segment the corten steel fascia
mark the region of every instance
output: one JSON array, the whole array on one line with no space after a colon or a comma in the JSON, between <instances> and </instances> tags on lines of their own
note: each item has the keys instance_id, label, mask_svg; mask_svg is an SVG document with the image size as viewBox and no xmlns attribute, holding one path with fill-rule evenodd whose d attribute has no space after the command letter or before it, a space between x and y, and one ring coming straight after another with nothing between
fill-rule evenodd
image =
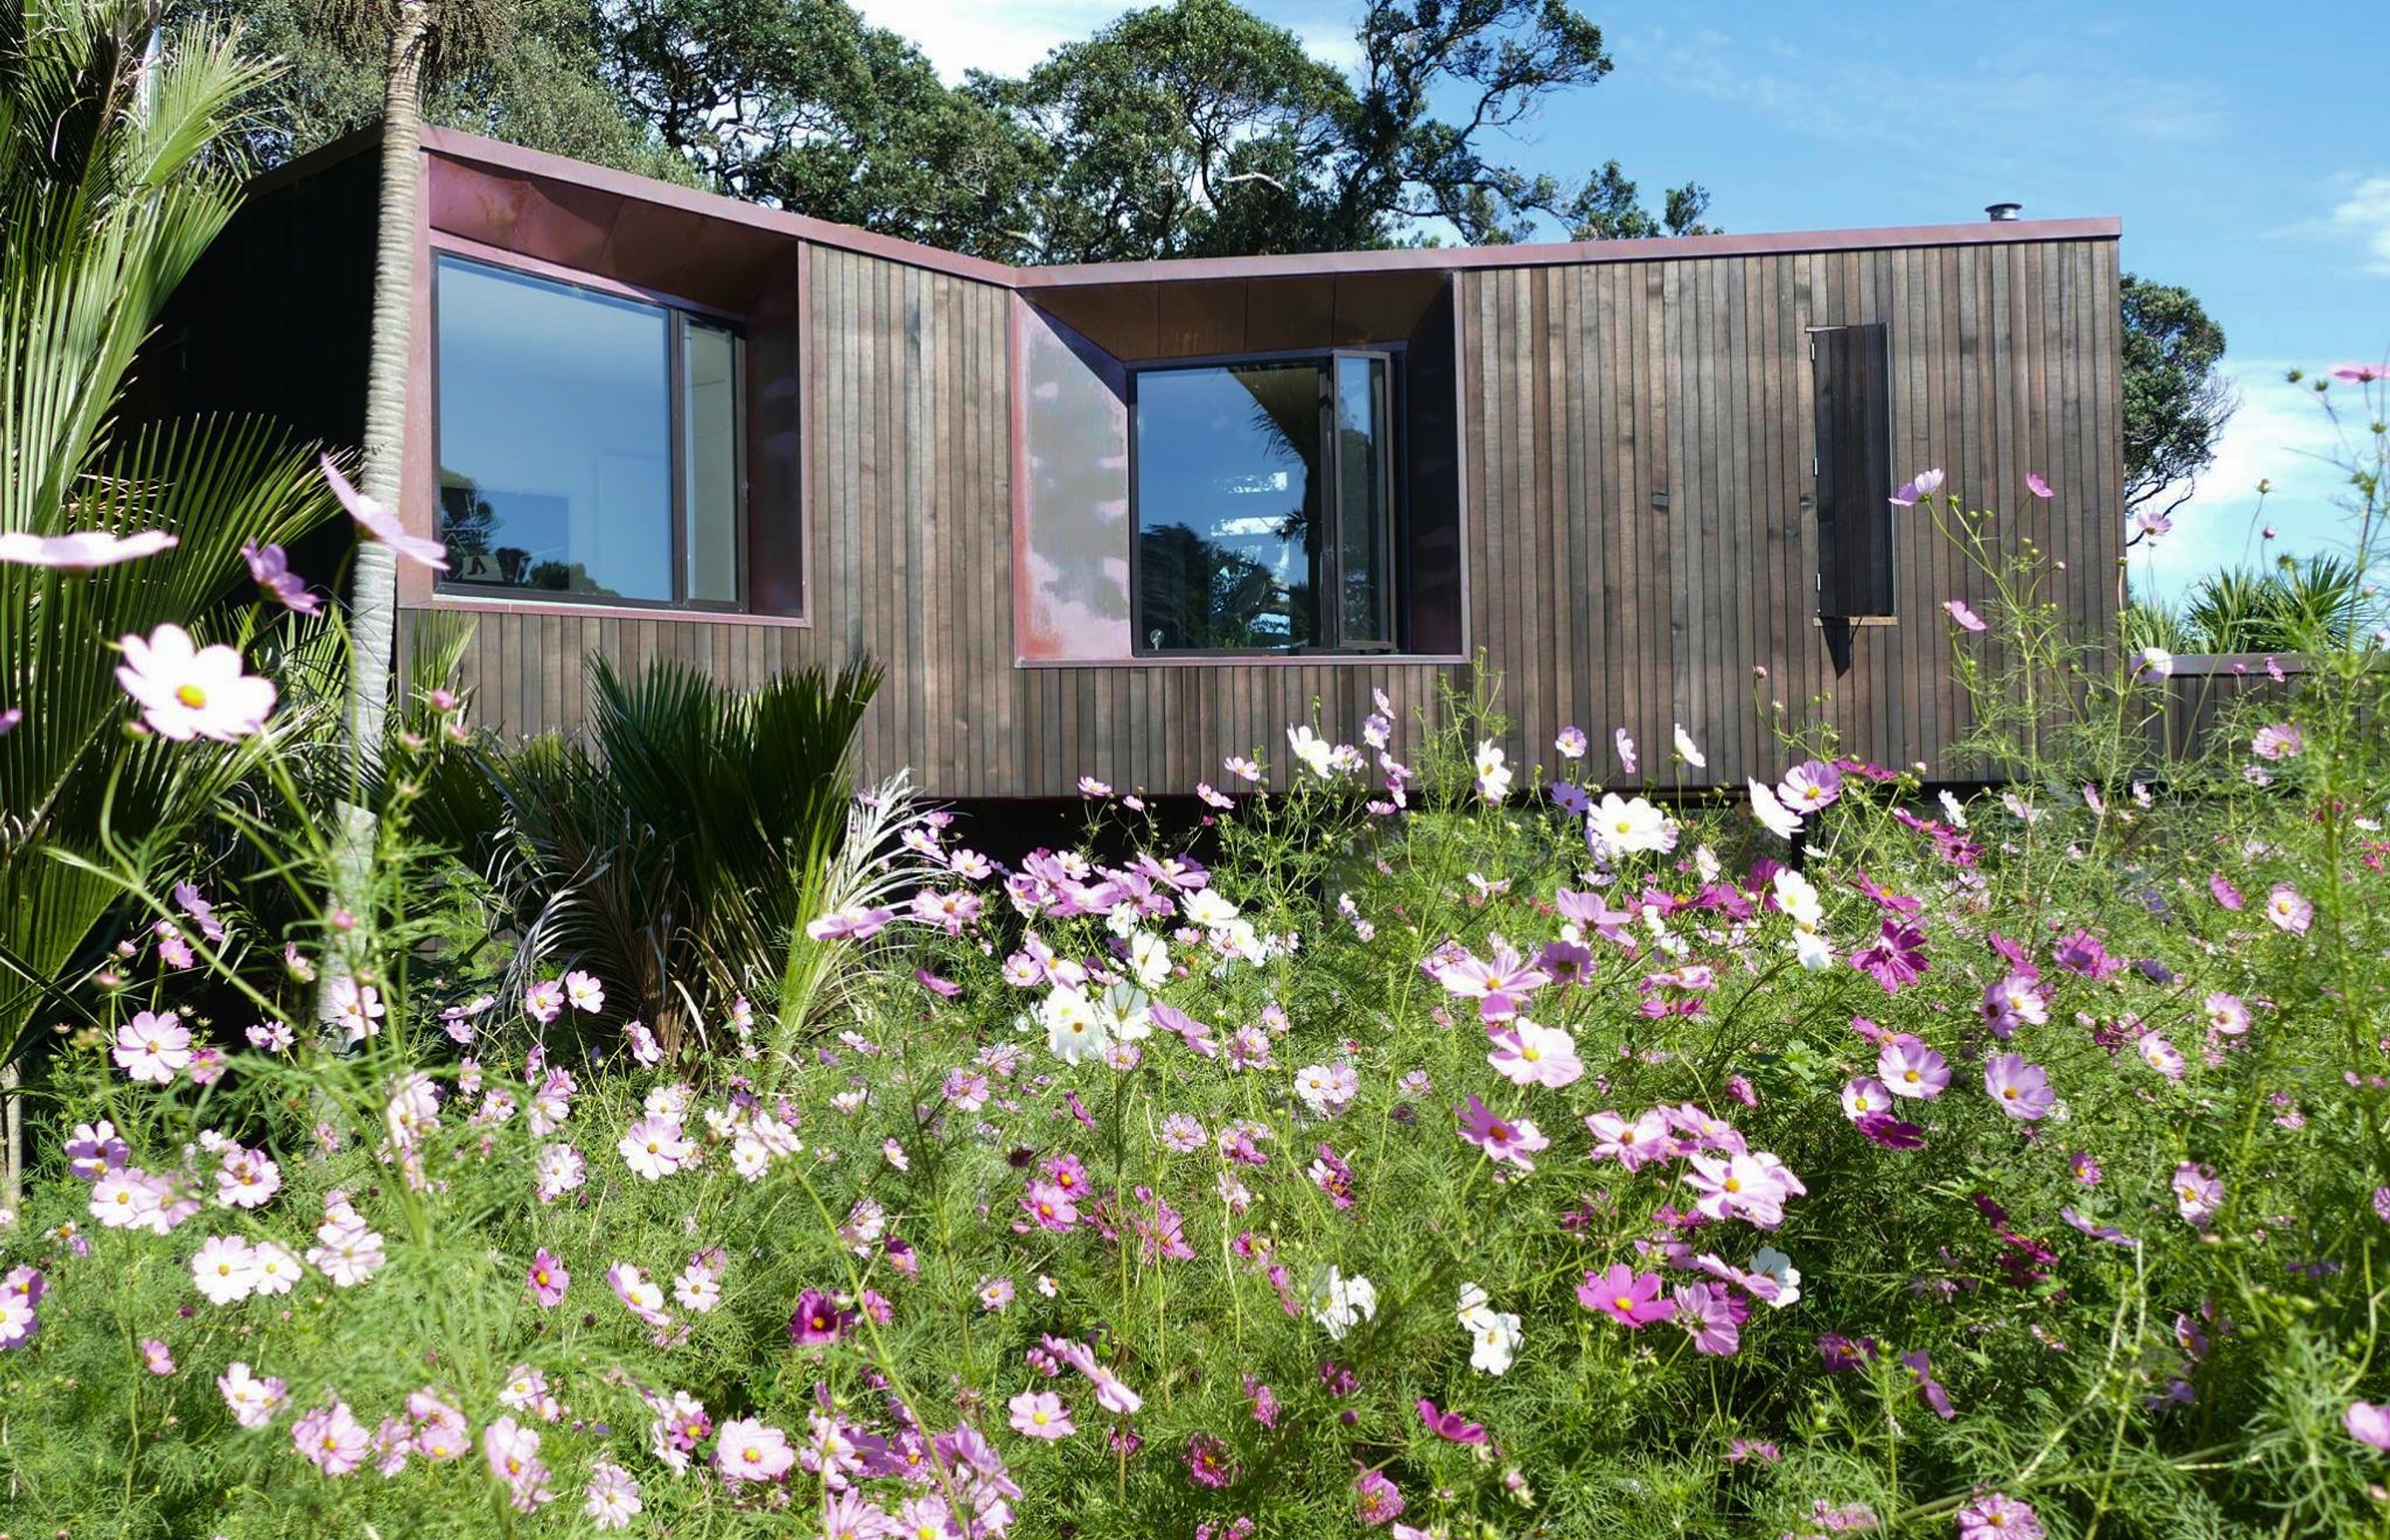
<instances>
[{"instance_id":1,"label":"corten steel fascia","mask_svg":"<svg viewBox=\"0 0 2390 1540\"><path fill-rule=\"evenodd\" d=\"M2120 239L2121 220L2114 216L1847 229L1253 256L1029 266L1009 265L446 129L426 127L423 147L432 156L511 173L578 186L639 201L1033 294L1034 290L1138 283L1512 268L1879 250ZM267 175L277 182L354 152L352 141L343 141Z\"/></svg>"}]
</instances>

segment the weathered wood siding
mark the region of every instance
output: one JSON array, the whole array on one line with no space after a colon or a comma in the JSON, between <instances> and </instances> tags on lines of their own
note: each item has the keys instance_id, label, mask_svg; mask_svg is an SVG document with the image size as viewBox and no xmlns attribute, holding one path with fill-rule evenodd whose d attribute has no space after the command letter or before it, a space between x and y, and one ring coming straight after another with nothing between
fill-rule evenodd
<instances>
[{"instance_id":1,"label":"weathered wood siding","mask_svg":"<svg viewBox=\"0 0 2390 1540\"><path fill-rule=\"evenodd\" d=\"M1950 678L1947 597L1985 598L1985 586L1921 513L1901 513L1896 537L1897 623L1852 631L1850 670L1838 677L1816 613L1817 531L1812 494L1813 400L1805 327L1882 321L1890 327L1895 473L1944 467L1951 488L2067 564L2050 596L2097 632L2113 619L2120 519L2117 268L2114 241L2084 241L1628 263L1462 274L1472 638L1504 671L1503 703L1521 723L1521 746L1552 764L1551 738L1573 722L1602 740L1620 725L1639 741L1647 780L1668 785L1670 729L1684 723L1710 761L1686 783L1740 786L1745 775L1780 772L1773 702L1792 725L1816 712L1836 725L1845 750L1895 766L1921 760L1945 772L1942 751L1967 723L1966 699ZM2042 471L2059 493L2046 504L2027 494L2025 473Z\"/></svg>"},{"instance_id":2,"label":"weathered wood siding","mask_svg":"<svg viewBox=\"0 0 2390 1540\"><path fill-rule=\"evenodd\" d=\"M2093 628L2113 617L2120 507L2117 269L2114 241L2088 240L1641 261L1458 272L1470 643L1500 669L1516 752L1558 769L1551 738L1570 723L1606 741L1623 725L1642 745L1647 781L1670 785L1669 729L1679 721L1708 749L1709 767L1684 783L1728 785L1781 770L1767 703L1831 717L1848 750L1887 764L1940 763L1967 710L1949 675L1946 600L1983 592L1920 514L1905 514L1897 537L1897 623L1854 632L1849 672L1837 676L1816 613L1812 389L1805 327L1880 320L1889 326L1895 470L1941 466L1970 503L2000 510L2068 567L2053 597ZM810 242L805 246L802 470L809 624L484 614L465 667L483 720L513 732L581 724L583 654L683 656L739 685L783 667L871 654L888 674L865 731L869 771L910 764L932 793L957 797L1067 795L1082 774L1167 793L1220 777L1221 756L1260 749L1284 762L1284 728L1322 701L1325 728L1349 738L1381 687L1406 710L1428 702L1448 669L1400 662L1018 667L1014 658L1009 294L1004 286ZM2025 472L2041 470L2059 490L2049 504L2026 494Z\"/></svg>"}]
</instances>

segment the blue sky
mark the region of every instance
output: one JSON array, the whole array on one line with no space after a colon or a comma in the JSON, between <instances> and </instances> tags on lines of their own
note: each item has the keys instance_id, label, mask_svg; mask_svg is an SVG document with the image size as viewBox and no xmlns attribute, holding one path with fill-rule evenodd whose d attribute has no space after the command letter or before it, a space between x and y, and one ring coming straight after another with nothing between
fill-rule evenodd
<instances>
[{"instance_id":1,"label":"blue sky","mask_svg":"<svg viewBox=\"0 0 2390 1540\"><path fill-rule=\"evenodd\" d=\"M2191 288L2226 328L2243 406L2175 531L2136 560L2136 588L2171 593L2203 570L2257 557L2255 483L2273 482L2263 516L2294 552L2331 546L2344 478L2316 458L2332 453L2335 432L2306 388L2284 384L2283 371L2390 353L2390 135L2384 132L2381 60L2390 58L2390 4L2380 0L2146 3L1875 0L1782 4L1755 0L1579 0L1603 32L1617 68L1600 86L1554 102L1510 151L1519 164L1567 176L1615 156L1650 194L1690 178L1711 189L1713 221L1739 232L1970 221L1996 199L2022 201L2027 216L2121 215L2127 270ZM915 38L950 77L970 66L1013 71L1120 13L1119 0L859 0L869 18ZM1349 61L1356 4L1329 0L1247 0L1257 13L1297 31L1321 58Z\"/></svg>"}]
</instances>

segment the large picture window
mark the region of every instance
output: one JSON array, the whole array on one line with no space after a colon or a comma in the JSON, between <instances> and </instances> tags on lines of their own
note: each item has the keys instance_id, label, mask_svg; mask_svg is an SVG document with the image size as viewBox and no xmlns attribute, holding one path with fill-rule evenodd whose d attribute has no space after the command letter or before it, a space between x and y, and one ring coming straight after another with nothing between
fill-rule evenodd
<instances>
[{"instance_id":1,"label":"large picture window","mask_svg":"<svg viewBox=\"0 0 2390 1540\"><path fill-rule=\"evenodd\" d=\"M1133 376L1133 503L1137 566L1135 632L1141 651L1392 650L1396 645L1394 356L1385 353L1339 353L1327 355L1141 369Z\"/></svg>"},{"instance_id":2,"label":"large picture window","mask_svg":"<svg viewBox=\"0 0 2390 1540\"><path fill-rule=\"evenodd\" d=\"M669 308L443 255L436 288L440 532L453 564L443 586L458 591L701 608L734 609L742 603L741 339L722 325Z\"/></svg>"}]
</instances>

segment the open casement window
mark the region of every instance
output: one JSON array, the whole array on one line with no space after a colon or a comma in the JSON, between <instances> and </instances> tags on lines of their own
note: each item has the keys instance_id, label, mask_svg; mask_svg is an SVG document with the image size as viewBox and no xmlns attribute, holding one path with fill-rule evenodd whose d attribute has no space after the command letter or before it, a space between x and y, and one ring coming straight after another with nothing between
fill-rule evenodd
<instances>
[{"instance_id":1,"label":"open casement window","mask_svg":"<svg viewBox=\"0 0 2390 1540\"><path fill-rule=\"evenodd\" d=\"M734 610L745 604L742 339L727 327L685 311L443 255L435 287L439 533L453 563L441 586L457 594Z\"/></svg>"},{"instance_id":2,"label":"open casement window","mask_svg":"<svg viewBox=\"0 0 2390 1540\"><path fill-rule=\"evenodd\" d=\"M1818 530L1818 612L1824 620L1886 621L1895 615L1895 548L1887 327L1880 323L1815 328L1809 334L1816 410L1816 506Z\"/></svg>"},{"instance_id":3,"label":"open casement window","mask_svg":"<svg viewBox=\"0 0 2390 1540\"><path fill-rule=\"evenodd\" d=\"M1142 368L1132 375L1132 487L1136 569L1135 637L1138 652L1392 651L1399 646L1395 353L1342 352Z\"/></svg>"}]
</instances>

